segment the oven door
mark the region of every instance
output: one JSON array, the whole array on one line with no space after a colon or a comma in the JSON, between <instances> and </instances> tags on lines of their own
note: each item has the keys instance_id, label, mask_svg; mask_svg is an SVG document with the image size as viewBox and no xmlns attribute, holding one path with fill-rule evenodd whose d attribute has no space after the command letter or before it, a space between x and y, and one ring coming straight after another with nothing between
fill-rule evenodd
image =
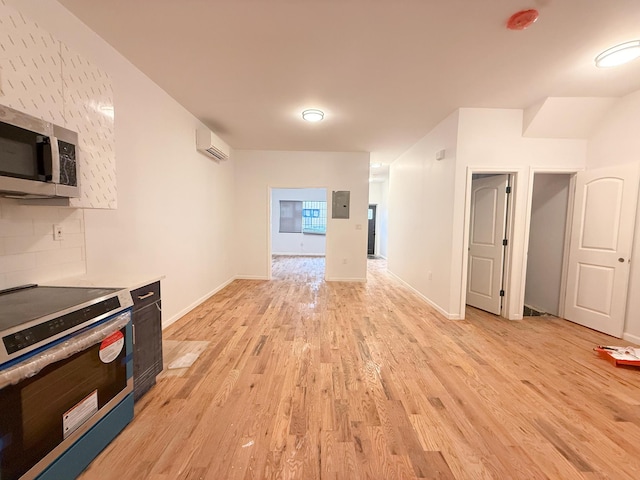
<instances>
[{"instance_id":1,"label":"oven door","mask_svg":"<svg viewBox=\"0 0 640 480\"><path fill-rule=\"evenodd\" d=\"M18 383L5 385L0 392L0 461L0 476L1 480L35 477L132 391L131 371L130 309L102 324L79 334L18 364L7 371L0 372L0 382L9 383L19 378ZM36 375L31 376L31 370L37 370L47 363Z\"/></svg>"}]
</instances>

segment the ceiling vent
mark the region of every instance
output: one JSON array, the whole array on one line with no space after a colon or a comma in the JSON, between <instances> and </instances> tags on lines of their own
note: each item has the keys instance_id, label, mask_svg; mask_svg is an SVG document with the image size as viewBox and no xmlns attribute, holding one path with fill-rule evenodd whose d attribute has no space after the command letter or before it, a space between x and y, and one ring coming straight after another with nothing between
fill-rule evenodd
<instances>
[{"instance_id":1,"label":"ceiling vent","mask_svg":"<svg viewBox=\"0 0 640 480\"><path fill-rule=\"evenodd\" d=\"M205 154L214 158L219 161L229 159L230 150L229 146L210 130L206 128L198 128L196 132L196 144L197 150Z\"/></svg>"}]
</instances>

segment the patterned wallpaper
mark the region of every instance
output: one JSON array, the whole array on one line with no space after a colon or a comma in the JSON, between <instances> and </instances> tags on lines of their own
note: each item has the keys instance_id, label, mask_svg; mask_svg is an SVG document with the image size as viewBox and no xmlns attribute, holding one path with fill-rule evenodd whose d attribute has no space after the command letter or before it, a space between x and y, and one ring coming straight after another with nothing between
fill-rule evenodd
<instances>
[{"instance_id":1,"label":"patterned wallpaper","mask_svg":"<svg viewBox=\"0 0 640 480\"><path fill-rule=\"evenodd\" d=\"M79 135L80 159L81 199L71 199L71 206L86 208L104 208L115 209L117 205L113 96L110 77L105 73L17 11L0 0L0 103L76 131Z\"/></svg>"},{"instance_id":2,"label":"patterned wallpaper","mask_svg":"<svg viewBox=\"0 0 640 480\"><path fill-rule=\"evenodd\" d=\"M80 174L81 198L72 200L72 206L98 208L116 208L117 199L114 130L113 92L109 76L85 59L70 50L66 45L62 44L61 51L65 127L78 132L82 157Z\"/></svg>"},{"instance_id":3,"label":"patterned wallpaper","mask_svg":"<svg viewBox=\"0 0 640 480\"><path fill-rule=\"evenodd\" d=\"M0 102L5 105L43 119L62 125L64 124L60 51L60 44L54 37L25 18L18 12L8 7L0 0Z\"/></svg>"}]
</instances>

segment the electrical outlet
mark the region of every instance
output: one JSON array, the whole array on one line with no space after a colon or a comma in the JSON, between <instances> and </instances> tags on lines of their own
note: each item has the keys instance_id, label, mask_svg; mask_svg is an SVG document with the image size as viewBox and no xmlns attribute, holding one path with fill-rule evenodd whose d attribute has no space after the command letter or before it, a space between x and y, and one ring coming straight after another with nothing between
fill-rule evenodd
<instances>
[{"instance_id":1,"label":"electrical outlet","mask_svg":"<svg viewBox=\"0 0 640 480\"><path fill-rule=\"evenodd\" d=\"M430 280L431 281L433 277L432 272L430 271L428 271L428 280Z\"/></svg>"},{"instance_id":2,"label":"electrical outlet","mask_svg":"<svg viewBox=\"0 0 640 480\"><path fill-rule=\"evenodd\" d=\"M58 225L54 224L53 227L53 232L54 240L59 241L59 240L63 240L63 229L62 225Z\"/></svg>"}]
</instances>

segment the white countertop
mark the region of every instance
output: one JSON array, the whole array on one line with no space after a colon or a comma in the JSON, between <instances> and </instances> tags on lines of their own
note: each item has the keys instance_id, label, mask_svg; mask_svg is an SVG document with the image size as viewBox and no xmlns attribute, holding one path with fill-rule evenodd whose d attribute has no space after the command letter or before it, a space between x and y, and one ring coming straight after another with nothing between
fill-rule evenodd
<instances>
[{"instance_id":1,"label":"white countertop","mask_svg":"<svg viewBox=\"0 0 640 480\"><path fill-rule=\"evenodd\" d=\"M114 274L85 274L78 276L67 277L50 282L46 282L47 285L56 286L102 287L105 288L125 288L132 290L145 286L165 278L165 276L157 274L140 272L119 272Z\"/></svg>"}]
</instances>

